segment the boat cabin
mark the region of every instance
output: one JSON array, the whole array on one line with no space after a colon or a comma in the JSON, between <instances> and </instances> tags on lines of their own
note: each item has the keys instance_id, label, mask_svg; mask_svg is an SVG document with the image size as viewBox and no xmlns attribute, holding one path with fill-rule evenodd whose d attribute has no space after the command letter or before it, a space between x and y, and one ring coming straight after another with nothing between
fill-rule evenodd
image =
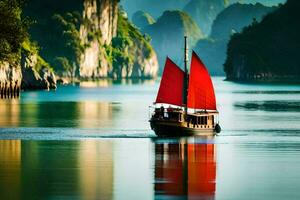
<instances>
[{"instance_id":1,"label":"boat cabin","mask_svg":"<svg viewBox=\"0 0 300 200\"><path fill-rule=\"evenodd\" d=\"M218 113L218 112L199 111L192 114L193 113L188 113L185 118L184 110L181 108L177 108L169 107L167 108L161 107L159 108L155 108L155 109L151 117L154 120L167 121L172 122L187 122L187 127L194 128L214 128L216 122L215 117Z\"/></svg>"}]
</instances>

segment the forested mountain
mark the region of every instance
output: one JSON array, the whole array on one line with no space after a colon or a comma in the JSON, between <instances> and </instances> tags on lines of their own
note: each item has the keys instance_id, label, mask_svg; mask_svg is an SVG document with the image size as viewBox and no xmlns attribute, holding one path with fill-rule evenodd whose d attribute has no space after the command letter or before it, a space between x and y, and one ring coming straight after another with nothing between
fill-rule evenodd
<instances>
[{"instance_id":1,"label":"forested mountain","mask_svg":"<svg viewBox=\"0 0 300 200\"><path fill-rule=\"evenodd\" d=\"M269 14L260 22L256 22L244 29L242 33L235 34L231 39L228 46L226 63L225 64L225 71L228 79L231 80L246 81L267 80L271 81L278 80L299 80L300 76L300 62L299 58L300 38L300 25L299 21L300 17L300 1L296 0L288 0L286 4L282 6L277 10Z\"/></svg>"},{"instance_id":2,"label":"forested mountain","mask_svg":"<svg viewBox=\"0 0 300 200\"><path fill-rule=\"evenodd\" d=\"M258 3L254 5L252 4L244 4L236 3L231 5L221 12L216 18L213 23L212 28L211 35L207 38L200 40L195 48L196 52L200 55L212 74L217 75L224 75L223 69L223 65L225 61L226 57L227 44L232 34L237 32L241 32L243 28L251 24L254 20L259 21L268 13L274 11L277 7L268 7Z\"/></svg>"}]
</instances>

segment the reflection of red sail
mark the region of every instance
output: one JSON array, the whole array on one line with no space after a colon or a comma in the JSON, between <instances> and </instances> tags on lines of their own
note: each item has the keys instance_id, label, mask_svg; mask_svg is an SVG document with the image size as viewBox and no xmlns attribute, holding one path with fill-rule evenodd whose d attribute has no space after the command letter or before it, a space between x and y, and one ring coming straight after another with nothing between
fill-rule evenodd
<instances>
[{"instance_id":1,"label":"reflection of red sail","mask_svg":"<svg viewBox=\"0 0 300 200\"><path fill-rule=\"evenodd\" d=\"M164 149L164 145L162 144L157 144L155 147L156 153L156 157L155 178L157 179L157 183L155 185L155 190L157 193L162 192L162 193L166 193L169 195L180 196L186 193L185 186L186 178L184 175L184 164L181 159L179 159L178 154L180 151L179 145L170 144L167 149ZM168 154L168 158L167 162L164 162L164 156Z\"/></svg>"},{"instance_id":2,"label":"reflection of red sail","mask_svg":"<svg viewBox=\"0 0 300 200\"><path fill-rule=\"evenodd\" d=\"M156 178L155 189L156 195L179 196L185 196L192 199L214 199L215 190L216 168L215 157L214 144L191 144L182 143L178 144L155 144L155 151L156 158L155 163L155 180Z\"/></svg>"},{"instance_id":3,"label":"reflection of red sail","mask_svg":"<svg viewBox=\"0 0 300 200\"><path fill-rule=\"evenodd\" d=\"M183 102L182 91L183 93L183 88L184 72L174 63L168 58L167 58L162 78L161 82L156 101L155 103L163 103L175 105L180 106L182 106Z\"/></svg>"},{"instance_id":4,"label":"reflection of red sail","mask_svg":"<svg viewBox=\"0 0 300 200\"><path fill-rule=\"evenodd\" d=\"M188 176L189 184L188 191L189 197L195 197L199 196L210 197L214 195L215 189L216 166L214 159L214 144L199 145L188 144Z\"/></svg>"},{"instance_id":5,"label":"reflection of red sail","mask_svg":"<svg viewBox=\"0 0 300 200\"><path fill-rule=\"evenodd\" d=\"M192 57L190 73L189 81L188 94L188 108L199 109L212 110L216 110L216 102L214 90L211 78L210 77L209 73L205 66L195 52L193 52Z\"/></svg>"}]
</instances>

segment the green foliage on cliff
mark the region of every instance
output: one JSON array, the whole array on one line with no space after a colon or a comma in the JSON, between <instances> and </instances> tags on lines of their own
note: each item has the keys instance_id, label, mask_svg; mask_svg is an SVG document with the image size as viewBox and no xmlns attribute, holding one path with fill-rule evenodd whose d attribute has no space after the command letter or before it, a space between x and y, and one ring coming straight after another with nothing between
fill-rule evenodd
<instances>
[{"instance_id":1,"label":"green foliage on cliff","mask_svg":"<svg viewBox=\"0 0 300 200\"><path fill-rule=\"evenodd\" d=\"M128 67L134 63L135 58L137 50L141 50L145 58L150 58L151 54L152 54L153 50L146 36L142 35L134 25L129 22L127 18L123 16L122 11L118 14L117 36L112 39L112 42L110 46L105 45L107 57L111 63L113 67L113 72L119 77L123 67Z\"/></svg>"},{"instance_id":2,"label":"green foliage on cliff","mask_svg":"<svg viewBox=\"0 0 300 200\"><path fill-rule=\"evenodd\" d=\"M18 0L1 0L0 3L0 61L17 62L20 58L21 44L28 38L27 26L28 28L28 20L21 17L22 9L21 10L22 1Z\"/></svg>"},{"instance_id":3,"label":"green foliage on cliff","mask_svg":"<svg viewBox=\"0 0 300 200\"><path fill-rule=\"evenodd\" d=\"M56 57L55 60L54 64L55 62L56 69L59 75L62 76L74 77L75 75L75 70L76 68L72 66L72 65L69 60L65 57Z\"/></svg>"},{"instance_id":4,"label":"green foliage on cliff","mask_svg":"<svg viewBox=\"0 0 300 200\"><path fill-rule=\"evenodd\" d=\"M58 24L57 31L61 33L61 41L57 44L58 48L63 49L63 53L59 56L55 58L56 62L58 61L62 64L57 66L56 65L56 70L60 71L64 71L66 70L68 71L74 69L69 65L71 64L66 65L65 63L71 63L74 61L76 62L76 66L80 64L80 57L83 52L84 52L85 48L81 41L80 36L79 30L80 26L83 22L82 15L78 12L68 12L64 15L56 14L52 17L57 23ZM67 62L60 62L63 57L63 60L67 59L69 61ZM95 36L90 36L93 37Z\"/></svg>"},{"instance_id":5,"label":"green foliage on cliff","mask_svg":"<svg viewBox=\"0 0 300 200\"><path fill-rule=\"evenodd\" d=\"M53 66L55 71L61 74L65 71L65 66L57 64L60 57L61 58L65 58L72 66L78 62L78 57L76 56L81 51L82 47L78 42L79 30L79 25L82 21L81 16L83 8L83 1L65 0L26 0L26 5L24 8L24 14L34 21L29 30L32 40L36 41L40 47L39 51L42 57ZM72 12L74 11L80 11L78 12Z\"/></svg>"},{"instance_id":6,"label":"green foliage on cliff","mask_svg":"<svg viewBox=\"0 0 300 200\"><path fill-rule=\"evenodd\" d=\"M143 51L146 58L149 58L151 54L153 49L149 43L147 35L143 35L135 26L128 21L128 19L123 16L120 11L118 18L117 32L117 36L114 38L112 42L113 42L112 46L114 47L118 47L118 43L120 43L115 41L125 40L128 41L128 46L130 47L134 47L134 46L137 42L143 47Z\"/></svg>"},{"instance_id":7,"label":"green foliage on cliff","mask_svg":"<svg viewBox=\"0 0 300 200\"><path fill-rule=\"evenodd\" d=\"M39 47L37 43L31 41L27 38L21 45L21 50L22 54L23 54L28 57L29 56L33 55L37 57L37 62L35 66L33 66L36 71L39 72L40 72L45 68L51 71L53 71L53 69L48 62L47 62L40 56L39 51Z\"/></svg>"},{"instance_id":8,"label":"green foliage on cliff","mask_svg":"<svg viewBox=\"0 0 300 200\"><path fill-rule=\"evenodd\" d=\"M12 66L16 65L20 65L21 61L21 55L28 56L34 55L37 59L36 65L34 66L35 70L40 71L45 68L52 70L50 66L39 54L39 49L38 45L30 40L30 36L28 32L28 29L31 22L28 18L23 16L22 14L23 0L1 0L0 3L0 61L7 61Z\"/></svg>"},{"instance_id":9,"label":"green foliage on cliff","mask_svg":"<svg viewBox=\"0 0 300 200\"><path fill-rule=\"evenodd\" d=\"M300 25L299 21L300 17L300 1L296 0L288 0L286 4L280 7L279 9L268 15L259 23L255 21L252 25L244 29L242 33L233 36L228 45L227 58L224 68L228 78L231 79L237 79L252 78L256 75L267 74L273 76L277 76L281 77L288 76L300 76L300 62L299 58L300 38Z\"/></svg>"}]
</instances>

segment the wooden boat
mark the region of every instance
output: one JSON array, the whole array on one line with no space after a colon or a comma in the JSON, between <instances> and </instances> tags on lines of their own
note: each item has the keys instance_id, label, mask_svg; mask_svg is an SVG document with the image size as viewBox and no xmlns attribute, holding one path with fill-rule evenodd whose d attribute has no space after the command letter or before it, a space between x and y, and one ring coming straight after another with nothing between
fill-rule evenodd
<instances>
[{"instance_id":1,"label":"wooden boat","mask_svg":"<svg viewBox=\"0 0 300 200\"><path fill-rule=\"evenodd\" d=\"M192 57L190 70L190 74L188 74L187 65L188 61L187 38L185 36L185 42L184 71L179 68L171 59L167 57L165 66L156 100L154 104L154 110L149 121L152 129L159 136L173 136L196 135L213 135L220 132L221 130L218 120L218 112L216 106L216 100L212 81L208 71L203 63L194 51Z\"/></svg>"}]
</instances>

